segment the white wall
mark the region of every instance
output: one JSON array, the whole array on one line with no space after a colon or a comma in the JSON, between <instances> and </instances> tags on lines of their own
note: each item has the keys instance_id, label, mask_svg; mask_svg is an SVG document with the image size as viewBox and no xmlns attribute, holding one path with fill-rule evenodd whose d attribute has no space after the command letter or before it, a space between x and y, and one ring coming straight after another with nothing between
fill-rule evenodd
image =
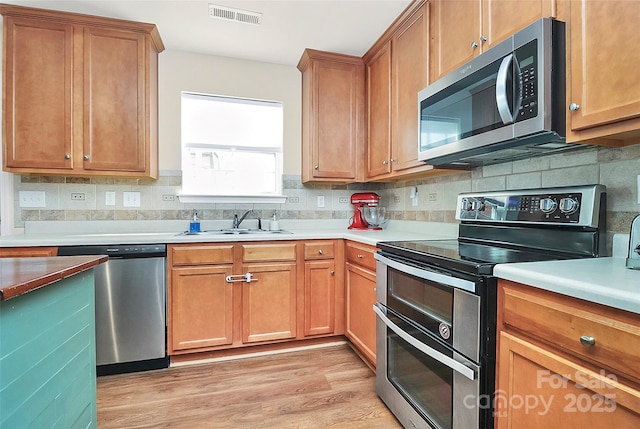
<instances>
[{"instance_id":1,"label":"white wall","mask_svg":"<svg viewBox=\"0 0 640 429\"><path fill-rule=\"evenodd\" d=\"M181 91L187 91L283 102L284 109L284 174L301 174L301 74L296 67L196 54L186 52L165 50L159 56L159 170L180 170L180 97Z\"/></svg>"}]
</instances>

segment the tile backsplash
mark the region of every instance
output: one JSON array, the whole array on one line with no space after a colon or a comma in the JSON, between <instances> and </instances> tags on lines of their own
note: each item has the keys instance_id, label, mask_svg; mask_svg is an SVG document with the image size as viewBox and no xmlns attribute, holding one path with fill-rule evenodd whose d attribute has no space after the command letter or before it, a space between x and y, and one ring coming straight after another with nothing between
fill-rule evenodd
<instances>
[{"instance_id":1,"label":"tile backsplash","mask_svg":"<svg viewBox=\"0 0 640 429\"><path fill-rule=\"evenodd\" d=\"M287 202L282 204L182 204L177 197L181 184L180 171L163 171L159 179L82 178L57 176L15 176L14 187L15 227L22 228L26 220L56 220L65 221L88 220L188 220L194 208L198 210L202 219L219 220L232 219L234 213L251 208L260 212L263 218L269 218L275 209L282 219L347 219L352 216L352 207L348 201L353 192L370 191L379 193L393 219L442 222L455 222L454 213L457 194L462 192L577 185L600 183L607 187L607 229L609 233L628 233L631 221L640 211L637 192L637 177L640 173L640 144L621 148L593 148L571 153L553 155L494 165L448 175L390 183L360 183L348 185L303 185L299 175L285 175L283 179L283 193L289 197ZM19 206L20 191L45 191L45 208L28 208ZM125 207L124 192L139 192L140 207ZM107 193L115 193L115 205L107 205ZM318 196L324 197L324 207L318 207ZM410 197L413 186L418 191L415 198Z\"/></svg>"}]
</instances>

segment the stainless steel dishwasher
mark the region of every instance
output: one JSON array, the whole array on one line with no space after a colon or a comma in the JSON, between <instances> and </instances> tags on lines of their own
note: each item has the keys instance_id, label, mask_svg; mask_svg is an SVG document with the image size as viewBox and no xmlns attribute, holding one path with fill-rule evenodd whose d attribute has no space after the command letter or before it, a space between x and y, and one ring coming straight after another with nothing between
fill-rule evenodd
<instances>
[{"instance_id":1,"label":"stainless steel dishwasher","mask_svg":"<svg viewBox=\"0 0 640 429\"><path fill-rule=\"evenodd\" d=\"M104 375L168 367L169 362L166 351L166 246L162 244L146 244L142 245L111 245L65 246L59 247L58 256L85 255L101 254L110 256L108 262L95 268L96 346L97 374Z\"/></svg>"}]
</instances>

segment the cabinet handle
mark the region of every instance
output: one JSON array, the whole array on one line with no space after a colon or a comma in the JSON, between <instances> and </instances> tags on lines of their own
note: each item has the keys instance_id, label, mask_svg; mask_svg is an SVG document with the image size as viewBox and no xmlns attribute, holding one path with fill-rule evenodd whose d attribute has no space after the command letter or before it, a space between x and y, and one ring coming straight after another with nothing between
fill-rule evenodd
<instances>
[{"instance_id":1,"label":"cabinet handle","mask_svg":"<svg viewBox=\"0 0 640 429\"><path fill-rule=\"evenodd\" d=\"M66 154L65 155L65 159L70 159L71 157L72 156L68 153Z\"/></svg>"},{"instance_id":2,"label":"cabinet handle","mask_svg":"<svg viewBox=\"0 0 640 429\"><path fill-rule=\"evenodd\" d=\"M481 42L484 43L488 40L487 39L485 36L481 36L480 39Z\"/></svg>"},{"instance_id":3,"label":"cabinet handle","mask_svg":"<svg viewBox=\"0 0 640 429\"><path fill-rule=\"evenodd\" d=\"M314 165L314 169L317 170L319 169L319 166L318 165Z\"/></svg>"},{"instance_id":4,"label":"cabinet handle","mask_svg":"<svg viewBox=\"0 0 640 429\"><path fill-rule=\"evenodd\" d=\"M390 162L392 163L397 162L397 160L393 158L391 158Z\"/></svg>"},{"instance_id":5,"label":"cabinet handle","mask_svg":"<svg viewBox=\"0 0 640 429\"><path fill-rule=\"evenodd\" d=\"M383 165L387 165L389 162L386 160L385 159L382 163Z\"/></svg>"},{"instance_id":6,"label":"cabinet handle","mask_svg":"<svg viewBox=\"0 0 640 429\"><path fill-rule=\"evenodd\" d=\"M584 335L580 337L580 341L582 345L587 346L593 346L595 343L595 338L591 336L588 336Z\"/></svg>"},{"instance_id":7,"label":"cabinet handle","mask_svg":"<svg viewBox=\"0 0 640 429\"><path fill-rule=\"evenodd\" d=\"M357 257L357 258L362 259L364 256L362 254L358 254Z\"/></svg>"},{"instance_id":8,"label":"cabinet handle","mask_svg":"<svg viewBox=\"0 0 640 429\"><path fill-rule=\"evenodd\" d=\"M475 41L474 41L471 43L471 47L474 49L478 47L480 45Z\"/></svg>"},{"instance_id":9,"label":"cabinet handle","mask_svg":"<svg viewBox=\"0 0 640 429\"><path fill-rule=\"evenodd\" d=\"M83 160L89 160L89 155L84 155L83 158Z\"/></svg>"},{"instance_id":10,"label":"cabinet handle","mask_svg":"<svg viewBox=\"0 0 640 429\"><path fill-rule=\"evenodd\" d=\"M569 106L569 110L572 111L578 111L580 109L580 105L576 103L571 103Z\"/></svg>"},{"instance_id":11,"label":"cabinet handle","mask_svg":"<svg viewBox=\"0 0 640 429\"><path fill-rule=\"evenodd\" d=\"M321 256L323 254L323 250L321 249L319 249L318 252Z\"/></svg>"},{"instance_id":12,"label":"cabinet handle","mask_svg":"<svg viewBox=\"0 0 640 429\"><path fill-rule=\"evenodd\" d=\"M252 274L248 272L248 273L237 275L232 275L226 276L225 281L229 283L238 282L244 282L248 283L258 281L258 279L252 277Z\"/></svg>"},{"instance_id":13,"label":"cabinet handle","mask_svg":"<svg viewBox=\"0 0 640 429\"><path fill-rule=\"evenodd\" d=\"M335 271L330 271L330 275L333 276L335 275Z\"/></svg>"}]
</instances>

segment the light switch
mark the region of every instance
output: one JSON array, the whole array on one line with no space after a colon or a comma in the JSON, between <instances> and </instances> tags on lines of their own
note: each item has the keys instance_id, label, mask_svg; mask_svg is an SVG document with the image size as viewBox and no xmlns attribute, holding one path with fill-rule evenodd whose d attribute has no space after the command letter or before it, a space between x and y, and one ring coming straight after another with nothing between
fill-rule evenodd
<instances>
[{"instance_id":1,"label":"light switch","mask_svg":"<svg viewBox=\"0 0 640 429\"><path fill-rule=\"evenodd\" d=\"M45 199L45 191L19 191L19 206L25 208L46 208Z\"/></svg>"},{"instance_id":2,"label":"light switch","mask_svg":"<svg viewBox=\"0 0 640 429\"><path fill-rule=\"evenodd\" d=\"M123 207L140 207L140 192L129 192L125 191L124 193L123 191Z\"/></svg>"},{"instance_id":3,"label":"light switch","mask_svg":"<svg viewBox=\"0 0 640 429\"><path fill-rule=\"evenodd\" d=\"M105 205L108 206L115 206L116 204L116 192L112 191L109 191L105 192Z\"/></svg>"}]
</instances>

